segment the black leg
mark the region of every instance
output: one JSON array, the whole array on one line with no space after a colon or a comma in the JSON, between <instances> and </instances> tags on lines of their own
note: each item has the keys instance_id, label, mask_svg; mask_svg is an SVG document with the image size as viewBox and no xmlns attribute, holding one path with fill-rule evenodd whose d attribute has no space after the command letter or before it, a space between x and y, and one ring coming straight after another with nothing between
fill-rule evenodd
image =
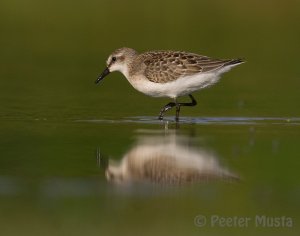
<instances>
[{"instance_id":1,"label":"black leg","mask_svg":"<svg viewBox=\"0 0 300 236\"><path fill-rule=\"evenodd\" d=\"M175 118L177 123L179 120L180 106L181 106L180 103L176 103L176 117Z\"/></svg>"},{"instance_id":2,"label":"black leg","mask_svg":"<svg viewBox=\"0 0 300 236\"><path fill-rule=\"evenodd\" d=\"M176 105L176 103L172 102L169 103L162 108L159 115L158 119L161 120L163 119L164 113Z\"/></svg>"},{"instance_id":3,"label":"black leg","mask_svg":"<svg viewBox=\"0 0 300 236\"><path fill-rule=\"evenodd\" d=\"M180 107L183 106L193 106L197 105L197 102L191 94L187 95L190 97L192 101L189 103L176 103L176 121L179 121L179 117Z\"/></svg>"},{"instance_id":4,"label":"black leg","mask_svg":"<svg viewBox=\"0 0 300 236\"><path fill-rule=\"evenodd\" d=\"M164 113L168 110L175 106L176 106L176 121L179 121L179 117L180 109L181 106L193 106L197 105L197 103L193 96L190 93L189 96L190 97L192 101L189 103L177 103L175 98L175 102L171 102L169 103L161 109L160 114L158 119L162 120L163 118Z\"/></svg>"},{"instance_id":5,"label":"black leg","mask_svg":"<svg viewBox=\"0 0 300 236\"><path fill-rule=\"evenodd\" d=\"M183 106L196 106L197 104L197 102L191 94L187 95L191 98L192 102L190 103L182 103L186 105Z\"/></svg>"}]
</instances>

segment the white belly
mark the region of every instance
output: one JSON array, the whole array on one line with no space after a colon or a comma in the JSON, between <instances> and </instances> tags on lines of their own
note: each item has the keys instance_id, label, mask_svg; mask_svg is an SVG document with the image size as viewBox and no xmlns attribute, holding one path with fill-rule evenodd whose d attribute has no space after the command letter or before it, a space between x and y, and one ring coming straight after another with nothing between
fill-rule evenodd
<instances>
[{"instance_id":1,"label":"white belly","mask_svg":"<svg viewBox=\"0 0 300 236\"><path fill-rule=\"evenodd\" d=\"M174 98L186 95L198 90L200 90L214 84L214 83L218 82L219 78L219 74L213 73L203 73L191 76L183 77L171 82L165 83L156 83L152 82L145 78L133 79L129 81L135 89L147 95L155 97L167 97Z\"/></svg>"}]
</instances>

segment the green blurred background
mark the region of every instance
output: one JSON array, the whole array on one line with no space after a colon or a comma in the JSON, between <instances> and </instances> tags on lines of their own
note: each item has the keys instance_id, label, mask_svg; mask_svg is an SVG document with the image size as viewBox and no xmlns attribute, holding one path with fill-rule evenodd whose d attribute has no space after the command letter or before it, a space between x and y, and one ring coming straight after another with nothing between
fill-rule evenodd
<instances>
[{"instance_id":1,"label":"green blurred background","mask_svg":"<svg viewBox=\"0 0 300 236\"><path fill-rule=\"evenodd\" d=\"M200 104L199 109L187 109L187 113L199 116L204 115L225 115L254 116L298 116L300 111L295 105L300 101L300 88L298 59L300 52L300 30L298 26L300 19L299 1L232 1L153 1L149 2L133 1L32 1L3 0L0 4L1 49L0 60L1 93L0 101L2 116L19 116L20 108L29 116L33 115L39 117L63 116L67 118L90 117L116 114L120 111L121 116L141 114L146 115L154 115L167 100L150 98L135 92L121 74L112 74L98 87L94 86L94 80L103 69L108 55L115 49L123 46L132 47L139 51L158 49L172 49L189 51L214 57L225 58L244 57L247 62L224 76L223 80L213 88L195 94Z\"/></svg>"},{"instance_id":2,"label":"green blurred background","mask_svg":"<svg viewBox=\"0 0 300 236\"><path fill-rule=\"evenodd\" d=\"M299 154L300 78L299 56L300 52L300 2L296 0L277 1L265 0L237 1L196 0L190 1L117 1L99 0L73 1L1 0L0 5L0 205L0 235L84 235L114 234L131 235L135 233L147 235L220 234L299 235L299 174L297 167ZM141 52L158 49L183 50L219 58L243 57L247 62L226 74L218 84L206 90L194 94L199 103L198 107L182 109L182 116L199 119L207 117L244 117L248 118L277 117L279 121L224 124L220 122L183 124L180 128L181 134L190 137L191 133L197 144L218 154L221 162L238 172L243 178L243 184L233 185L215 183L163 193L144 194L119 192L105 181L104 171L98 168L95 159L95 150L100 147L104 153L114 159L120 159L135 143L137 130L162 130L164 126L153 122L139 123L137 116L156 118L160 108L170 100L148 97L135 91L119 72L111 74L99 86L95 86L94 81L104 68L107 57L115 49L124 46L131 47ZM197 214L242 215L251 217L256 214L293 217L295 225L291 228L196 228L193 221ZM72 190L61 190L59 186L66 186ZM122 122L129 117L134 117L130 122ZM168 114L173 119L173 111ZM53 186L58 186L58 194Z\"/></svg>"}]
</instances>

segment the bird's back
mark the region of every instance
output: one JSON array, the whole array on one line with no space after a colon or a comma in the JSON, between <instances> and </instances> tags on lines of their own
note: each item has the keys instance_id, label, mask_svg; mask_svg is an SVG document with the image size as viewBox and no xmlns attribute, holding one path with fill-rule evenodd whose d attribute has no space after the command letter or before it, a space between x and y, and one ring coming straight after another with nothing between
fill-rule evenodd
<instances>
[{"instance_id":1,"label":"bird's back","mask_svg":"<svg viewBox=\"0 0 300 236\"><path fill-rule=\"evenodd\" d=\"M159 83L167 83L178 79L183 77L195 75L201 73L217 72L219 70L226 67L230 68L243 62L241 59L215 59L205 56L192 53L185 52L179 51L151 51L143 53L138 56L138 60L142 61L144 69L144 74L147 79L152 82Z\"/></svg>"}]
</instances>

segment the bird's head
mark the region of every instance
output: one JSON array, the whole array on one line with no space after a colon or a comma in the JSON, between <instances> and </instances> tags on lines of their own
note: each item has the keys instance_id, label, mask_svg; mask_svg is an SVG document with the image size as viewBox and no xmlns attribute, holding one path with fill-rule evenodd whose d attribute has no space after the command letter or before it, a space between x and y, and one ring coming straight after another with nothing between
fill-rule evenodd
<instances>
[{"instance_id":1,"label":"bird's head","mask_svg":"<svg viewBox=\"0 0 300 236\"><path fill-rule=\"evenodd\" d=\"M128 66L132 61L137 54L137 53L134 49L128 48L123 47L114 51L108 58L106 62L107 67L105 69L98 78L95 82L97 84L106 76L111 72L116 71L120 71L126 78L128 74Z\"/></svg>"}]
</instances>

